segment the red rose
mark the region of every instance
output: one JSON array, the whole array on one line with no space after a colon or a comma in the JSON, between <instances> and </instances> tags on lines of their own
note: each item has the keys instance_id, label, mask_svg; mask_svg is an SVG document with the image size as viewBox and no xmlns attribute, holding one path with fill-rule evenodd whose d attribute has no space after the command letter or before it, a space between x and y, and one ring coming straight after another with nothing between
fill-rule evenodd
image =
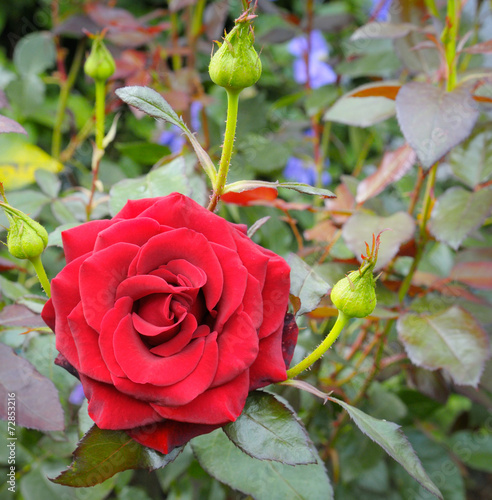
<instances>
[{"instance_id":1,"label":"red rose","mask_svg":"<svg viewBox=\"0 0 492 500\"><path fill-rule=\"evenodd\" d=\"M286 372L297 337L297 328L291 317L284 327L289 296L289 266L282 258L256 244L246 235L245 227L233 224L210 212L187 197L175 193L166 197L131 201L111 220L92 221L62 233L67 265L52 282L52 296L43 310L43 318L56 334L56 345L60 353L57 363L77 370L89 403L89 414L99 427L105 429L125 429L137 442L166 453L195 436L209 432L236 419L242 411L249 391L286 379Z\"/></svg>"}]
</instances>

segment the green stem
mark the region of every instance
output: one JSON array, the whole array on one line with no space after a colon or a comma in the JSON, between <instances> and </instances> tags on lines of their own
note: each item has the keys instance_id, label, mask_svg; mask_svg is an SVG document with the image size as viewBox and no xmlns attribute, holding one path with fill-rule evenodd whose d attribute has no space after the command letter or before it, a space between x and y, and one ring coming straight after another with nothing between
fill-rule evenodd
<instances>
[{"instance_id":1,"label":"green stem","mask_svg":"<svg viewBox=\"0 0 492 500\"><path fill-rule=\"evenodd\" d=\"M435 184L438 162L436 162L431 168L428 175L427 182L425 190L420 224L418 245L416 253L410 269L401 286L399 292L399 301L403 302L405 296L409 289L415 272L423 254L424 247L427 241L427 233L426 226L431 214L433 192Z\"/></svg>"},{"instance_id":2,"label":"green stem","mask_svg":"<svg viewBox=\"0 0 492 500\"><path fill-rule=\"evenodd\" d=\"M295 377L300 373L308 368L322 356L333 344L349 321L350 317L346 315L341 311L339 311L337 319L331 331L321 344L310 354L299 363L287 371L288 380Z\"/></svg>"},{"instance_id":3,"label":"green stem","mask_svg":"<svg viewBox=\"0 0 492 500\"><path fill-rule=\"evenodd\" d=\"M51 298L51 288L50 283L47 276L40 256L39 256L29 259L33 265L41 285L49 298Z\"/></svg>"},{"instance_id":4,"label":"green stem","mask_svg":"<svg viewBox=\"0 0 492 500\"><path fill-rule=\"evenodd\" d=\"M446 24L441 37L444 45L448 75L446 89L449 93L455 88L457 81L457 62L456 45L458 34L460 15L460 0L448 0L447 5Z\"/></svg>"},{"instance_id":5,"label":"green stem","mask_svg":"<svg viewBox=\"0 0 492 500\"><path fill-rule=\"evenodd\" d=\"M241 90L232 90L226 89L228 101L227 119L222 152L218 174L216 180L212 197L208 207L209 211L214 211L223 192L225 185L230 164L233 149L237 120L239 96Z\"/></svg>"},{"instance_id":6,"label":"green stem","mask_svg":"<svg viewBox=\"0 0 492 500\"><path fill-rule=\"evenodd\" d=\"M78 46L68 75L66 79L62 84L58 104L52 136L52 156L57 159L59 158L61 149L61 130L62 126L68 99L70 92L81 65L84 53L85 45L85 40L81 40Z\"/></svg>"},{"instance_id":7,"label":"green stem","mask_svg":"<svg viewBox=\"0 0 492 500\"><path fill-rule=\"evenodd\" d=\"M106 80L95 80L95 100L96 132L95 130L96 144L97 148L103 149L103 143L105 131L105 110L106 88Z\"/></svg>"}]
</instances>

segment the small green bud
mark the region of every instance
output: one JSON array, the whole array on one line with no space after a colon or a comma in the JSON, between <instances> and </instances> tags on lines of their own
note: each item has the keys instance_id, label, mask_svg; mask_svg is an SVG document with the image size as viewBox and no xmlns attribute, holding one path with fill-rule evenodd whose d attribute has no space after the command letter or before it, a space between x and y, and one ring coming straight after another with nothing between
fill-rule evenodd
<instances>
[{"instance_id":1,"label":"small green bud","mask_svg":"<svg viewBox=\"0 0 492 500\"><path fill-rule=\"evenodd\" d=\"M95 80L100 80L105 81L114 74L116 67L115 62L111 54L104 44L101 36L96 36L93 38L92 49L84 65L84 70L87 75Z\"/></svg>"},{"instance_id":2,"label":"small green bud","mask_svg":"<svg viewBox=\"0 0 492 500\"><path fill-rule=\"evenodd\" d=\"M366 242L367 256L361 255L363 262L359 270L350 272L347 276L336 283L331 292L330 298L337 309L349 317L363 318L371 314L374 310L377 302L375 290L375 285L376 281L373 275L373 270L376 264L381 232L377 237L373 235L373 242L371 251Z\"/></svg>"},{"instance_id":3,"label":"small green bud","mask_svg":"<svg viewBox=\"0 0 492 500\"><path fill-rule=\"evenodd\" d=\"M209 68L209 73L213 82L220 86L233 91L240 91L255 84L260 78L262 70L261 62L259 57L253 46L254 38L253 32L249 21L250 17L244 15L236 21L236 25L226 36L218 51L212 56Z\"/></svg>"},{"instance_id":4,"label":"small green bud","mask_svg":"<svg viewBox=\"0 0 492 500\"><path fill-rule=\"evenodd\" d=\"M32 259L38 257L44 250L48 243L48 234L45 228L25 214L19 210L12 207L6 203L0 202L0 206L4 209L10 222L7 238L7 246L10 253L15 257L21 259Z\"/></svg>"}]
</instances>

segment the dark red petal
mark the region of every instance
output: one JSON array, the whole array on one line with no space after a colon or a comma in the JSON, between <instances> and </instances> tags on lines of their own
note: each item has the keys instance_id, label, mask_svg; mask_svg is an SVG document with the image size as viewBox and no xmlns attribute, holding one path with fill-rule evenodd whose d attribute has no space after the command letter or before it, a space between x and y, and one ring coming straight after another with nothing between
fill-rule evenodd
<instances>
[{"instance_id":1,"label":"dark red petal","mask_svg":"<svg viewBox=\"0 0 492 500\"><path fill-rule=\"evenodd\" d=\"M180 331L171 339L150 349L151 353L160 356L166 357L171 356L181 351L190 342L197 327L197 321L192 315L186 315L181 325Z\"/></svg>"},{"instance_id":2,"label":"dark red petal","mask_svg":"<svg viewBox=\"0 0 492 500\"><path fill-rule=\"evenodd\" d=\"M258 335L249 316L243 312L234 315L224 326L217 339L219 350L219 361L216 374L212 385L213 387L220 386L230 381L249 368L255 360L258 354Z\"/></svg>"},{"instance_id":3,"label":"dark red petal","mask_svg":"<svg viewBox=\"0 0 492 500\"><path fill-rule=\"evenodd\" d=\"M274 383L286 380L287 376L284 360L282 353L282 342L283 322L281 327L269 336L261 340L259 344L259 353L255 361L249 370L250 376L250 390L254 390L261 387Z\"/></svg>"},{"instance_id":4,"label":"dark red petal","mask_svg":"<svg viewBox=\"0 0 492 500\"><path fill-rule=\"evenodd\" d=\"M122 220L116 221L106 229L100 232L95 242L94 251L97 252L117 243L125 242L140 246L144 244L153 236L160 233L160 226L155 220L147 218L138 218L140 219Z\"/></svg>"},{"instance_id":5,"label":"dark red petal","mask_svg":"<svg viewBox=\"0 0 492 500\"><path fill-rule=\"evenodd\" d=\"M282 353L286 369L288 369L291 363L298 337L298 332L299 330L293 314L287 313L284 319L284 324L282 336Z\"/></svg>"},{"instance_id":6,"label":"dark red petal","mask_svg":"<svg viewBox=\"0 0 492 500\"><path fill-rule=\"evenodd\" d=\"M178 193L173 193L163 198L162 198L142 213L143 216L153 218L162 224L176 228L187 228L203 234L208 241L218 243L233 249L235 249L234 239L231 236L231 229L233 226L223 218L216 215L200 205L190 198Z\"/></svg>"},{"instance_id":7,"label":"dark red petal","mask_svg":"<svg viewBox=\"0 0 492 500\"><path fill-rule=\"evenodd\" d=\"M146 274L173 260L184 259L205 271L207 275L207 281L203 288L205 301L208 309L212 310L218 302L222 294L223 286L223 278L221 266L209 243L203 235L186 228L181 228L158 235L150 239L148 243L144 246L131 269L129 274Z\"/></svg>"},{"instance_id":8,"label":"dark red petal","mask_svg":"<svg viewBox=\"0 0 492 500\"><path fill-rule=\"evenodd\" d=\"M120 211L113 219L132 219L136 218L144 211L162 199L162 196L157 198L148 198L137 200L128 200L124 207Z\"/></svg>"},{"instance_id":9,"label":"dark red petal","mask_svg":"<svg viewBox=\"0 0 492 500\"><path fill-rule=\"evenodd\" d=\"M70 327L76 347L78 355L80 369L79 372L100 382L111 383L112 381L110 374L101 354L98 342L100 335L87 324L83 315L82 305L80 302L72 311L68 317L68 323Z\"/></svg>"},{"instance_id":10,"label":"dark red petal","mask_svg":"<svg viewBox=\"0 0 492 500\"><path fill-rule=\"evenodd\" d=\"M125 374L116 360L113 347L114 341L114 333L122 319L130 316L133 302L129 297L124 297L115 302L115 307L107 312L101 324L99 340L99 345L103 359L110 372L117 377L125 377Z\"/></svg>"},{"instance_id":11,"label":"dark red petal","mask_svg":"<svg viewBox=\"0 0 492 500\"><path fill-rule=\"evenodd\" d=\"M254 328L258 330L262 323L263 319L263 301L258 280L251 275L248 275L247 287L244 295L243 304L244 312L251 318Z\"/></svg>"},{"instance_id":12,"label":"dark red petal","mask_svg":"<svg viewBox=\"0 0 492 500\"><path fill-rule=\"evenodd\" d=\"M113 347L116 361L129 379L136 383L144 384L148 383L160 386L167 386L178 382L188 376L196 367L203 353L204 347L204 338L195 339L178 354L164 358L151 353L134 328L131 317L127 315L119 324L113 336Z\"/></svg>"},{"instance_id":13,"label":"dark red petal","mask_svg":"<svg viewBox=\"0 0 492 500\"><path fill-rule=\"evenodd\" d=\"M49 328L51 328L53 332L55 331L55 327L56 323L55 318L55 311L53 306L52 299L49 299L45 304L41 313L42 318Z\"/></svg>"},{"instance_id":14,"label":"dark red petal","mask_svg":"<svg viewBox=\"0 0 492 500\"><path fill-rule=\"evenodd\" d=\"M230 249L214 243L210 243L221 264L224 279L222 296L217 307L218 313L214 325L215 330L220 331L222 327L242 304L247 286L248 272L239 259L236 252Z\"/></svg>"},{"instance_id":15,"label":"dark red petal","mask_svg":"<svg viewBox=\"0 0 492 500\"><path fill-rule=\"evenodd\" d=\"M149 275L138 275L129 277L120 283L117 289L115 298L118 299L126 296L135 301L152 294L159 293L174 293L174 287L165 282L163 279L157 276Z\"/></svg>"},{"instance_id":16,"label":"dark red petal","mask_svg":"<svg viewBox=\"0 0 492 500\"><path fill-rule=\"evenodd\" d=\"M143 445L156 450L164 454L168 453L177 447L183 445L195 437L209 433L222 425L214 425L196 424L167 420L162 422L128 430L127 433L132 439Z\"/></svg>"},{"instance_id":17,"label":"dark red petal","mask_svg":"<svg viewBox=\"0 0 492 500\"><path fill-rule=\"evenodd\" d=\"M94 254L87 258L80 268L80 294L86 320L89 325L96 330L100 331L101 322L107 312L114 306L117 287L127 276L130 264L139 251L139 246L127 243L118 243L108 248Z\"/></svg>"},{"instance_id":18,"label":"dark red petal","mask_svg":"<svg viewBox=\"0 0 492 500\"><path fill-rule=\"evenodd\" d=\"M110 429L115 430L126 429L145 425L162 420L161 418L148 403L137 400L118 391L114 386L95 381L85 376L81 375L81 380L85 394L89 402L88 409L89 415L101 429Z\"/></svg>"},{"instance_id":19,"label":"dark red petal","mask_svg":"<svg viewBox=\"0 0 492 500\"><path fill-rule=\"evenodd\" d=\"M208 390L196 398L188 404L183 406L173 407L162 406L151 404L153 407L162 417L183 422L187 422L214 425L219 424L224 425L229 422L235 421L242 411L248 394L249 384L249 374L247 370L230 382L221 386Z\"/></svg>"},{"instance_id":20,"label":"dark red petal","mask_svg":"<svg viewBox=\"0 0 492 500\"><path fill-rule=\"evenodd\" d=\"M208 389L213 379L217 366L218 354L218 350L216 342L216 333L206 337L203 355L195 369L190 375L176 384L164 387L160 387L150 384L136 384L126 379L121 379L115 378L114 382L117 389L129 395L135 396L138 399L148 401L159 405L172 406L181 406L187 404Z\"/></svg>"},{"instance_id":21,"label":"dark red petal","mask_svg":"<svg viewBox=\"0 0 492 500\"><path fill-rule=\"evenodd\" d=\"M113 224L113 221L109 220L95 220L80 225L71 229L66 230L61 233L65 255L65 257L67 264L79 257L93 250L96 239L100 231L105 229Z\"/></svg>"},{"instance_id":22,"label":"dark red petal","mask_svg":"<svg viewBox=\"0 0 492 500\"><path fill-rule=\"evenodd\" d=\"M77 370L80 369L77 351L67 318L80 301L78 283L80 266L84 262L85 257L81 256L65 266L55 278L51 281L51 300L52 306L55 312L55 324L56 346L57 350L63 354L70 364L74 366Z\"/></svg>"},{"instance_id":23,"label":"dark red petal","mask_svg":"<svg viewBox=\"0 0 492 500\"><path fill-rule=\"evenodd\" d=\"M262 252L260 247L253 242L249 237L241 232L237 231L233 233L236 243L238 255L246 268L251 275L258 280L261 289L262 289L266 278L267 268L269 261L269 257Z\"/></svg>"}]
</instances>

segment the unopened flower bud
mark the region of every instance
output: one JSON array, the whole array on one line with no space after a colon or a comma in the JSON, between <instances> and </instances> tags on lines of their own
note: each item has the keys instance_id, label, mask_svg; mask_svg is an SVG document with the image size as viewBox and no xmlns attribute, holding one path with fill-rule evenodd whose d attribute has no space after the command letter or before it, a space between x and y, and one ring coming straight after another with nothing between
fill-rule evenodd
<instances>
[{"instance_id":1,"label":"unopened flower bud","mask_svg":"<svg viewBox=\"0 0 492 500\"><path fill-rule=\"evenodd\" d=\"M225 38L219 49L212 57L209 67L209 73L213 82L220 86L233 91L240 91L255 84L260 78L262 69L261 62L259 57L253 46L254 36L250 24L247 20L238 20L235 26Z\"/></svg>"},{"instance_id":2,"label":"unopened flower bud","mask_svg":"<svg viewBox=\"0 0 492 500\"><path fill-rule=\"evenodd\" d=\"M376 265L381 233L376 236L373 235L372 249L366 242L367 255L362 257L363 262L359 270L350 272L347 276L336 283L331 292L331 299L336 308L347 316L352 317L363 318L371 314L374 310L377 302L375 290L376 280L373 275L373 270Z\"/></svg>"},{"instance_id":3,"label":"unopened flower bud","mask_svg":"<svg viewBox=\"0 0 492 500\"><path fill-rule=\"evenodd\" d=\"M95 80L100 80L105 81L114 74L116 67L114 59L102 40L101 36L97 36L93 38L92 49L84 65L84 70L87 75Z\"/></svg>"},{"instance_id":4,"label":"unopened flower bud","mask_svg":"<svg viewBox=\"0 0 492 500\"><path fill-rule=\"evenodd\" d=\"M7 238L7 246L10 254L19 259L33 259L41 255L48 243L48 234L45 228L22 212L5 203L1 203L2 208L4 209L10 222Z\"/></svg>"}]
</instances>

